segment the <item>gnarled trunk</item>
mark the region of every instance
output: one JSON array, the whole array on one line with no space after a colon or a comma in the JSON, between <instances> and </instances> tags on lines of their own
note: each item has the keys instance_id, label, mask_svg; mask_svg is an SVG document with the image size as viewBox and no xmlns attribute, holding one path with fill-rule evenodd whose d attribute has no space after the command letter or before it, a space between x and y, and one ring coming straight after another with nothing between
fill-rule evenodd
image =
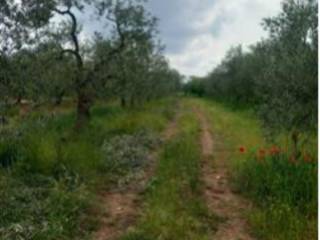
<instances>
[{"instance_id":1,"label":"gnarled trunk","mask_svg":"<svg viewBox=\"0 0 320 240\"><path fill-rule=\"evenodd\" d=\"M126 108L127 106L127 102L125 97L121 97L121 106L122 108Z\"/></svg>"},{"instance_id":2,"label":"gnarled trunk","mask_svg":"<svg viewBox=\"0 0 320 240\"><path fill-rule=\"evenodd\" d=\"M299 155L299 148L298 144L299 142L299 132L295 130L292 132L291 139L292 137L293 147L293 155L296 160L298 159Z\"/></svg>"},{"instance_id":3,"label":"gnarled trunk","mask_svg":"<svg viewBox=\"0 0 320 240\"><path fill-rule=\"evenodd\" d=\"M90 111L91 105L92 103L91 98L88 93L85 89L82 89L78 91L77 100L77 107L76 124L75 128L77 129L81 129L82 128L88 124L90 119Z\"/></svg>"},{"instance_id":4,"label":"gnarled trunk","mask_svg":"<svg viewBox=\"0 0 320 240\"><path fill-rule=\"evenodd\" d=\"M54 105L57 106L61 105L65 92L63 89L62 91L61 91L58 93L56 95L54 99Z\"/></svg>"}]
</instances>

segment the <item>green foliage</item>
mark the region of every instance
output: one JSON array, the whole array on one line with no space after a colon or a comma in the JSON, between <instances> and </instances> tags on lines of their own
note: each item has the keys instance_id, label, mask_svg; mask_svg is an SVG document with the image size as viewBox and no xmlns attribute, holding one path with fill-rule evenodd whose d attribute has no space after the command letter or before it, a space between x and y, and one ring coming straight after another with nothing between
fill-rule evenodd
<instances>
[{"instance_id":1,"label":"green foliage","mask_svg":"<svg viewBox=\"0 0 320 240\"><path fill-rule=\"evenodd\" d=\"M140 108L130 109L122 109L116 108L110 111L110 115L107 120L101 119L96 118L93 116L92 124L98 126L102 129L104 129L110 133L117 134L132 134L138 130L149 130L153 132L159 132L164 129L168 120L172 119L174 115L177 105L177 98L168 98L160 99L152 101L148 103L143 104Z\"/></svg>"},{"instance_id":2,"label":"green foliage","mask_svg":"<svg viewBox=\"0 0 320 240\"><path fill-rule=\"evenodd\" d=\"M12 166L19 158L20 153L19 148L18 137L16 132L8 131L9 130L5 131L1 131L0 134L0 167L4 168L8 168Z\"/></svg>"},{"instance_id":3,"label":"green foliage","mask_svg":"<svg viewBox=\"0 0 320 240\"><path fill-rule=\"evenodd\" d=\"M48 173L56 164L58 158L57 145L56 147L57 141L57 137L53 132L45 133L42 131L37 131L39 132L27 133L25 136L22 143L22 158L26 158L21 160L28 165L26 166L28 170L37 172Z\"/></svg>"},{"instance_id":4,"label":"green foliage","mask_svg":"<svg viewBox=\"0 0 320 240\"><path fill-rule=\"evenodd\" d=\"M84 214L88 207L89 199L88 192L84 186L78 185L76 189L71 191L67 189L64 184L51 178L40 175L25 175L29 178L27 182L20 176L11 175L7 173L1 172L0 179L0 190L1 196L0 204L1 208L0 227L0 238L5 240L14 239L41 239L45 240L62 239L70 239L76 237L79 232L84 230L79 228L81 219L80 216Z\"/></svg>"},{"instance_id":5,"label":"green foliage","mask_svg":"<svg viewBox=\"0 0 320 240\"><path fill-rule=\"evenodd\" d=\"M159 53L162 46L158 46L153 39L147 39L130 43L120 55L110 65L107 72L103 71L100 75L102 82L96 87L103 87L107 90L100 95L105 96L111 95L119 97L123 107L137 107L143 103L154 99L158 99L162 97L166 97L178 91L180 86L181 77L177 71L171 69L166 59ZM110 43L105 41L98 41L96 44L95 57L99 60L104 57L105 53L110 47ZM107 86L103 84L105 80L102 76L110 75L114 76Z\"/></svg>"},{"instance_id":6,"label":"green foliage","mask_svg":"<svg viewBox=\"0 0 320 240\"><path fill-rule=\"evenodd\" d=\"M244 162L240 171L244 174L239 177L239 186L250 195L255 198L258 203L263 204L270 204L270 202L281 202L301 210L304 214L309 206L313 201L314 206L316 205L317 191L317 165L315 159L312 160L309 155L302 156L298 159L294 159L293 155L289 153L280 153L269 155L271 153L266 153L270 156L248 156L248 160Z\"/></svg>"},{"instance_id":7,"label":"green foliage","mask_svg":"<svg viewBox=\"0 0 320 240\"><path fill-rule=\"evenodd\" d=\"M203 80L207 95L211 96L218 100L232 104L237 107L241 106L254 107L267 129L276 131L284 129L288 131L315 131L317 124L318 58L317 41L318 37L317 26L317 1L312 0L306 1L285 0L282 4L282 11L278 16L265 19L263 23L264 27L269 32L269 38L255 44L245 53L240 46L230 49L223 61Z\"/></svg>"},{"instance_id":8,"label":"green foliage","mask_svg":"<svg viewBox=\"0 0 320 240\"><path fill-rule=\"evenodd\" d=\"M76 139L72 139L67 142L62 142L58 150L60 153L60 158L57 163L62 164L68 168L73 170L79 173L83 176L89 176L95 173L95 172L99 166L99 162L101 158L101 153L98 145L94 143L90 142L88 138L80 138Z\"/></svg>"},{"instance_id":9,"label":"green foliage","mask_svg":"<svg viewBox=\"0 0 320 240\"><path fill-rule=\"evenodd\" d=\"M255 63L250 55L244 53L241 46L231 48L227 53L226 56L220 65L211 73L209 75L204 81L205 88L207 94L225 102L231 103L237 106L244 105L251 105L256 102L258 97L256 96L254 91L255 83L254 78L255 70L254 65Z\"/></svg>"},{"instance_id":10,"label":"green foliage","mask_svg":"<svg viewBox=\"0 0 320 240\"><path fill-rule=\"evenodd\" d=\"M204 80L202 79L193 77L191 80L184 85L184 91L187 93L201 97L205 94L205 89Z\"/></svg>"},{"instance_id":11,"label":"green foliage","mask_svg":"<svg viewBox=\"0 0 320 240\"><path fill-rule=\"evenodd\" d=\"M264 72L264 83L263 88L264 92L262 96L264 100L263 104L260 109L260 113L264 121L268 127L273 127L277 129L282 128L289 130L295 129L302 130L312 130L316 129L317 123L317 95L318 59L317 40L317 1L283 1L282 9L282 13L276 17L265 19L265 28L270 32L270 44L267 45L266 49L269 53L268 67Z\"/></svg>"},{"instance_id":12,"label":"green foliage","mask_svg":"<svg viewBox=\"0 0 320 240\"><path fill-rule=\"evenodd\" d=\"M251 222L258 236L264 239L301 239L301 236L307 233L310 239L316 239L316 230L317 226L316 222L317 210L317 164L315 159L308 155L302 156L298 159L293 159L293 155L288 153L280 153L265 157L248 156L248 159L241 165L240 174L237 178L236 182L240 190L250 196L262 210L261 212L254 212L251 218Z\"/></svg>"},{"instance_id":13,"label":"green foliage","mask_svg":"<svg viewBox=\"0 0 320 240\"><path fill-rule=\"evenodd\" d=\"M316 219L304 216L299 213L295 208L284 203L279 202L265 209L260 209L253 212L250 216L250 223L253 227L255 236L260 239L276 239L282 240L291 239L295 240L306 239L317 239L316 234L317 230L317 226Z\"/></svg>"},{"instance_id":14,"label":"green foliage","mask_svg":"<svg viewBox=\"0 0 320 240\"><path fill-rule=\"evenodd\" d=\"M181 77L178 72L170 68L168 62L163 55L163 46L159 44L157 37L157 20L148 12L144 2L139 0L127 1L123 0L115 1L96 0L92 1L83 0L69 1L57 0L43 1L26 1L22 4L12 1L0 4L0 30L3 37L0 41L0 94L0 106L8 100L20 102L25 99L29 100L33 107L49 100L58 105L62 103L64 97L76 97L79 103L76 114L77 127L81 128L89 122L91 107L94 99L99 98L120 97L124 106L135 107L153 99L168 96L179 90ZM93 34L91 41L84 41L79 37L85 22L80 22L90 13L95 14L94 19L109 26L109 31Z\"/></svg>"}]
</instances>

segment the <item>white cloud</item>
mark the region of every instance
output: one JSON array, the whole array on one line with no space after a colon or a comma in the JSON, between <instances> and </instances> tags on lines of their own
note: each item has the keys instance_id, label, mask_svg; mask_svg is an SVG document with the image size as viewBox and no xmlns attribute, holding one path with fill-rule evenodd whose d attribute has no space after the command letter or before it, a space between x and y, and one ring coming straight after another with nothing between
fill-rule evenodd
<instances>
[{"instance_id":1,"label":"white cloud","mask_svg":"<svg viewBox=\"0 0 320 240\"><path fill-rule=\"evenodd\" d=\"M201 7L202 12L193 15L191 9L198 9L200 1L192 1L192 4L185 4L191 10L188 12L190 21L184 24L189 24L191 29L195 29L194 34L186 39L179 39L180 43L185 45L181 51L175 52L167 51L167 56L172 66L187 76L191 75L204 76L216 66L222 59L226 52L232 45L243 44L243 46L247 46L256 42L268 34L263 31L261 24L262 18L276 15L280 10L280 6L281 0L271 0L267 1L263 0L215 0L205 8ZM178 38L180 36L170 36Z\"/></svg>"},{"instance_id":2,"label":"white cloud","mask_svg":"<svg viewBox=\"0 0 320 240\"><path fill-rule=\"evenodd\" d=\"M148 5L149 10L159 18L160 37L162 41L167 47L165 53L170 62L171 66L177 69L183 74L188 76L192 75L203 76L212 70L222 59L229 48L234 45L241 44L245 47L258 41L267 34L263 29L261 25L262 19L266 17L275 16L280 10L282 0L180 0L150 0ZM108 29L103 28L103 23L95 20L90 17L92 10L86 16L80 16L80 21L84 28L80 37L81 41L85 41L92 37L93 32L97 30L108 33Z\"/></svg>"}]
</instances>

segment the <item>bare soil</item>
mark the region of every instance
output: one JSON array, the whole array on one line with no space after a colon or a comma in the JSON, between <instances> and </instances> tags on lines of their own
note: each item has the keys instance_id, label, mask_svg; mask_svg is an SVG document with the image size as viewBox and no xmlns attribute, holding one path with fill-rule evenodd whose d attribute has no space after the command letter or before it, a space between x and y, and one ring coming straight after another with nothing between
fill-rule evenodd
<instances>
[{"instance_id":1,"label":"bare soil","mask_svg":"<svg viewBox=\"0 0 320 240\"><path fill-rule=\"evenodd\" d=\"M208 121L203 112L198 109L194 109L200 121L202 134L201 135L202 157L203 155L202 164L202 173L204 185L204 196L210 211L222 219L222 222L218 224L216 233L209 239L218 240L254 240L250 234L247 222L245 216L246 212L250 207L250 203L237 194L233 192L229 182L227 161L228 159L228 153L224 147L222 142L217 135L212 135Z\"/></svg>"},{"instance_id":2,"label":"bare soil","mask_svg":"<svg viewBox=\"0 0 320 240\"><path fill-rule=\"evenodd\" d=\"M142 194L148 181L149 181L154 174L156 166L156 161L158 158L159 150L151 153L150 160L151 158L151 163L143 172L138 181L132 181L123 189L116 189L104 192L100 195L102 207L104 212L101 221L100 227L97 232L94 232L93 239L98 240L113 240L118 238L136 223L137 218L141 215L142 201ZM173 120L162 133L162 141L167 141L175 135L177 131L177 120L179 117L178 113Z\"/></svg>"}]
</instances>

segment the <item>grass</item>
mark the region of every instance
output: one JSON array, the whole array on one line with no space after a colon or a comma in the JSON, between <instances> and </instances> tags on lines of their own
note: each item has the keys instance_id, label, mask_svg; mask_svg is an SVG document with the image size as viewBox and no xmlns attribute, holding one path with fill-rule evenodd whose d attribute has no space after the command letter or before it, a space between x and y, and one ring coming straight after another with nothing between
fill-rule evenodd
<instances>
[{"instance_id":1,"label":"grass","mask_svg":"<svg viewBox=\"0 0 320 240\"><path fill-rule=\"evenodd\" d=\"M85 185L78 183L73 184L74 188L71 189L70 175L66 175L65 178L58 181L52 178L41 175L32 174L32 175L26 173L18 176L2 172L0 174L0 186L1 198L0 203L1 207L0 218L0 233L1 239L32 239L36 240L49 239L74 239L79 237L80 233L84 236L86 235L86 228L80 229L81 219L89 208L92 197ZM88 226L94 224L86 218Z\"/></svg>"},{"instance_id":2,"label":"grass","mask_svg":"<svg viewBox=\"0 0 320 240\"><path fill-rule=\"evenodd\" d=\"M257 239L276 240L291 239L295 240L306 239L317 239L317 148L316 135L303 133L302 137L307 140L299 145L300 153L294 158L288 134L282 132L271 141L266 139L262 127L254 114L246 110L234 110L211 100L192 99L191 101L197 104L209 113L214 131L222 138L228 150L233 183L235 188L254 202L256 207L249 214L249 221Z\"/></svg>"},{"instance_id":3,"label":"grass","mask_svg":"<svg viewBox=\"0 0 320 240\"><path fill-rule=\"evenodd\" d=\"M149 184L145 196L145 204L144 212L135 228L123 236L122 240L188 240L206 240L215 227L217 220L207 209L201 196L200 166L199 123L190 109L190 105L196 105L206 112L212 125L213 132L221 137L227 149L234 188L253 201L255 205L248 218L257 239L268 240L285 240L316 239L317 229L317 157L316 134L303 134L299 147L301 151L293 157L288 134L282 132L272 141L266 140L262 127L253 113L245 110L236 110L210 100L188 98L183 100L182 116L178 123L177 135L165 144L163 149L155 176ZM43 110L34 113L22 122L16 117L10 126L3 129L0 138L0 209L0 238L5 240L12 239L66 240L73 239L86 239L97 225L97 217L88 214L95 204L95 188L100 184L110 184L118 178L125 174L124 170L115 176L108 166L139 165L149 146L153 145L153 137L138 135L146 130L157 136L173 117L176 104L176 99L164 99L146 104L139 109L130 110L121 108L115 103L107 104L99 103L92 110L92 120L89 126L80 133L74 132L72 128L75 117L68 104L53 117L47 112ZM109 163L112 151L115 158L121 158L124 152L128 159L120 159L118 164ZM105 142L115 144L114 149ZM132 166L125 171L134 171Z\"/></svg>"},{"instance_id":4,"label":"grass","mask_svg":"<svg viewBox=\"0 0 320 240\"><path fill-rule=\"evenodd\" d=\"M153 240L157 239L170 240L185 240L189 239L196 240L208 239L208 233L213 230L214 222L214 218L210 216L201 196L201 182L199 178L200 170L200 162L201 156L199 142L199 127L198 122L192 113L188 112L183 114L177 125L179 129L176 137L165 144L154 179L150 183L145 197L146 205L144 213L135 229L126 234L122 239L125 240Z\"/></svg>"},{"instance_id":5,"label":"grass","mask_svg":"<svg viewBox=\"0 0 320 240\"><path fill-rule=\"evenodd\" d=\"M108 104L99 103L92 110L92 120L89 127L80 132L74 132L73 127L75 115L68 104L54 116L45 109L41 109L31 113L28 118L22 121L15 117L15 121L9 128L3 129L0 138L0 193L1 197L0 208L5 210L0 211L0 238L5 240L14 239L64 240L73 239L86 239L97 225L96 220L97 216L90 216L89 211L95 205L95 195L96 187L100 184L108 184L110 174L113 178L122 176L114 176L109 170L101 167L105 165L104 161L114 161L103 155L102 147L103 143L123 134L134 134L144 129L151 131L156 135L161 131L174 115L175 100L170 98L147 103L139 109L132 110L124 109L114 103Z\"/></svg>"},{"instance_id":6,"label":"grass","mask_svg":"<svg viewBox=\"0 0 320 240\"><path fill-rule=\"evenodd\" d=\"M132 133L140 129L148 129L152 131L159 132L164 129L169 119L171 119L174 115L174 108L176 103L174 98L169 98L145 104L142 108L138 109L114 109L109 112L103 112L101 108L98 107L92 110L94 113L98 113L98 117L94 117L93 121L93 125L99 126L100 129L105 129L106 131L118 134L119 133ZM105 116L106 114L109 118L101 118L101 115Z\"/></svg>"}]
</instances>

